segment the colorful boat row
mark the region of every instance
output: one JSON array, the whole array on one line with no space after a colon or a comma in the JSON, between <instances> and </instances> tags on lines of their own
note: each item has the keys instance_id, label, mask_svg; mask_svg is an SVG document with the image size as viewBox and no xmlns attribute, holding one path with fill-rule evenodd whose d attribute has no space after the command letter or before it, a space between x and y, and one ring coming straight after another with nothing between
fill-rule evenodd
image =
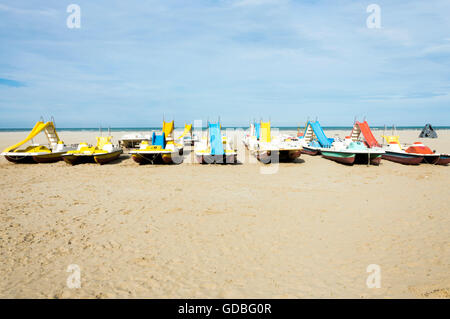
<instances>
[{"instance_id":1,"label":"colorful boat row","mask_svg":"<svg viewBox=\"0 0 450 319\"><path fill-rule=\"evenodd\" d=\"M129 153L138 164L166 164L182 162L185 145L194 146L195 159L201 164L230 164L237 163L237 147L222 132L221 123L209 123L206 132L200 136L195 136L192 131L192 125L187 124L182 134L176 138L174 134L174 122L163 122L161 132L153 132L152 136L128 136L122 139L122 145L113 145L111 135L97 137L97 142L95 146L83 142L75 145L67 145L59 138L53 121L38 121L24 140L7 148L1 153L8 161L16 163L45 163L63 160L71 165L90 162L103 164L116 160L123 152L122 146L131 148ZM318 121L309 121L306 125L304 132L294 136L287 134L272 135L270 122L253 122L242 141L252 155L265 164L280 162L293 161L303 154L312 155L319 155L337 162L349 165L356 163L379 165L382 158L391 161L403 164L416 165L422 163L445 165L450 164L450 155L437 153L419 142L409 145L400 145L399 136L381 136L387 143L381 146L375 138L367 122L355 122L351 134L344 139L327 137ZM36 144L20 148L42 132L47 137L48 145Z\"/></svg>"},{"instance_id":2,"label":"colorful boat row","mask_svg":"<svg viewBox=\"0 0 450 319\"><path fill-rule=\"evenodd\" d=\"M182 135L175 138L174 133L174 122L167 122L163 121L162 132L154 132L150 138L139 136L128 136L122 141L128 145L137 145L137 148L132 148L129 152L134 160L140 164L157 164L182 163L184 145L195 145L195 157L199 163L237 163L237 151L222 133L220 123L208 123L207 135L198 140L194 136L192 132L192 125L187 124ZM97 137L97 144L94 146L84 142L74 145L67 145L59 138L53 121L46 122L38 121L26 138L20 142L7 148L1 153L8 161L16 163L48 163L63 160L71 165L89 162L103 164L116 160L123 152L122 146L112 144L112 136L105 136ZM32 141L40 132L46 135L49 145L35 144L22 148L27 142Z\"/></svg>"},{"instance_id":3,"label":"colorful boat row","mask_svg":"<svg viewBox=\"0 0 450 319\"><path fill-rule=\"evenodd\" d=\"M378 165L384 159L395 162L408 165L416 165L421 163L425 163L441 165L446 165L450 163L450 155L437 153L419 141L411 145L402 145L399 141L399 136L381 136L388 143L381 146L374 136L367 122L355 122L351 134L344 139L337 139L327 138L323 130L318 121L314 122L308 122L304 133L302 137L303 145L302 153L310 155L315 155L322 154L323 157L345 164L362 163L368 163Z\"/></svg>"}]
</instances>

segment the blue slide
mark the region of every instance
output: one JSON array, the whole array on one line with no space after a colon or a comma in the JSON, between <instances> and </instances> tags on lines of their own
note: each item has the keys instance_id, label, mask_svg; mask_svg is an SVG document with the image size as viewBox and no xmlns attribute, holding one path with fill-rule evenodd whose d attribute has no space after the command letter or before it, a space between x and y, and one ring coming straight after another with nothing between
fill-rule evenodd
<instances>
[{"instance_id":1,"label":"blue slide","mask_svg":"<svg viewBox=\"0 0 450 319\"><path fill-rule=\"evenodd\" d=\"M327 148L331 147L331 146L333 139L329 139L325 134L321 126L318 121L314 122L308 122L307 126L307 128L310 124L316 137L321 147ZM305 132L306 134L306 129Z\"/></svg>"},{"instance_id":2,"label":"blue slide","mask_svg":"<svg viewBox=\"0 0 450 319\"><path fill-rule=\"evenodd\" d=\"M261 125L260 123L256 123L254 124L255 128L255 132L257 140L261 139L260 138L260 131Z\"/></svg>"},{"instance_id":3,"label":"blue slide","mask_svg":"<svg viewBox=\"0 0 450 319\"><path fill-rule=\"evenodd\" d=\"M223 146L221 132L219 123L213 124L210 123L209 126L210 141L211 149L211 155L223 155L225 154Z\"/></svg>"},{"instance_id":4,"label":"blue slide","mask_svg":"<svg viewBox=\"0 0 450 319\"><path fill-rule=\"evenodd\" d=\"M152 138L152 145L159 145L163 150L165 147L165 134L163 131L161 135L156 135L154 131L153 133Z\"/></svg>"}]
</instances>

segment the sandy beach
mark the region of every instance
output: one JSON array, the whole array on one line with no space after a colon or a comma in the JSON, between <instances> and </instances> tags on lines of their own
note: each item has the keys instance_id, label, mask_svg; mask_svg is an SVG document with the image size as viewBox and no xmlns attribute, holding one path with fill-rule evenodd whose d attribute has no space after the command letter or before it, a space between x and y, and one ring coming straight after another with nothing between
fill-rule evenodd
<instances>
[{"instance_id":1,"label":"sandy beach","mask_svg":"<svg viewBox=\"0 0 450 319\"><path fill-rule=\"evenodd\" d=\"M383 160L380 166L346 166L315 156L302 155L295 163L281 163L274 174L264 174L267 166L250 159L243 146L238 143L240 165L195 165L188 150L183 165L138 165L126 153L113 163L105 165L87 164L70 166L63 162L51 164L12 164L0 158L0 298L313 298L450 298L450 200L449 195L450 167L429 165L405 166ZM450 130L437 131L439 139L418 139L419 131L398 131L402 142L421 141L439 152L450 152ZM63 132L58 133L66 143L95 142L96 132ZM366 284L369 264L378 264L381 270L381 288L368 288ZM69 289L66 283L71 263L81 268L81 288ZM22 140L27 132L1 132L0 149ZM327 136L345 136L350 132L330 131ZM112 132L116 139L129 132ZM382 132L376 131L375 136L379 139Z\"/></svg>"}]
</instances>

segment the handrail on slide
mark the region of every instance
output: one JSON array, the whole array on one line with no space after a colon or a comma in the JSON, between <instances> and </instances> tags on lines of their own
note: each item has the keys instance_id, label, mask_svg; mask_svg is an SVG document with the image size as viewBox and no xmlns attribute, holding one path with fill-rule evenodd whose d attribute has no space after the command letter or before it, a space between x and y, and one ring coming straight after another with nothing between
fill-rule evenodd
<instances>
[{"instance_id":1,"label":"handrail on slide","mask_svg":"<svg viewBox=\"0 0 450 319\"><path fill-rule=\"evenodd\" d=\"M308 121L308 122L305 129L304 135L305 137L309 126L311 127L317 139L319 144L323 147L327 148L331 147L331 143L325 134L319 122L317 120L314 122Z\"/></svg>"},{"instance_id":2,"label":"handrail on slide","mask_svg":"<svg viewBox=\"0 0 450 319\"><path fill-rule=\"evenodd\" d=\"M56 134L56 130L54 126L53 122L47 122L45 123L41 121L38 121L25 139L18 143L14 145L10 146L3 150L3 152L10 152L15 150L24 144L32 139L44 130L50 127L54 130L58 142L60 141L58 135Z\"/></svg>"}]
</instances>

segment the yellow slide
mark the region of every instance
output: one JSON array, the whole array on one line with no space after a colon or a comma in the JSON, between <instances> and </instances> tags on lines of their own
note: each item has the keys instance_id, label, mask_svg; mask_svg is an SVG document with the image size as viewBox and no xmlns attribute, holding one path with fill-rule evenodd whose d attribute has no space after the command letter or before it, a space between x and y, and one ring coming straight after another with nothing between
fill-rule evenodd
<instances>
[{"instance_id":1,"label":"yellow slide","mask_svg":"<svg viewBox=\"0 0 450 319\"><path fill-rule=\"evenodd\" d=\"M5 149L3 152L7 153L15 150L24 144L32 139L37 135L44 130L46 130L46 135L49 140L50 144L56 143L56 144L60 141L55 129L53 122L49 122L45 123L41 121L38 121L33 128L27 137L22 141L16 144Z\"/></svg>"},{"instance_id":2,"label":"yellow slide","mask_svg":"<svg viewBox=\"0 0 450 319\"><path fill-rule=\"evenodd\" d=\"M20 142L5 149L0 155L4 156L9 161L15 163L28 163L32 162L43 163L49 163L58 161L62 159L62 155L75 148L71 146L67 146L60 140L55 128L53 121L46 122L38 121L25 139ZM31 140L40 133L44 132L50 145L33 145L20 149L18 148Z\"/></svg>"},{"instance_id":3,"label":"yellow slide","mask_svg":"<svg viewBox=\"0 0 450 319\"><path fill-rule=\"evenodd\" d=\"M178 137L178 139L182 139L185 136L191 133L192 131L192 124L185 124L184 132L183 132L181 136Z\"/></svg>"},{"instance_id":4,"label":"yellow slide","mask_svg":"<svg viewBox=\"0 0 450 319\"><path fill-rule=\"evenodd\" d=\"M164 132L166 140L168 138L173 138L174 122L175 121L169 122L167 122L163 121L163 126L162 131Z\"/></svg>"},{"instance_id":5,"label":"yellow slide","mask_svg":"<svg viewBox=\"0 0 450 319\"><path fill-rule=\"evenodd\" d=\"M270 121L268 122L261 122L261 132L260 141L263 142L271 142L271 130Z\"/></svg>"}]
</instances>

